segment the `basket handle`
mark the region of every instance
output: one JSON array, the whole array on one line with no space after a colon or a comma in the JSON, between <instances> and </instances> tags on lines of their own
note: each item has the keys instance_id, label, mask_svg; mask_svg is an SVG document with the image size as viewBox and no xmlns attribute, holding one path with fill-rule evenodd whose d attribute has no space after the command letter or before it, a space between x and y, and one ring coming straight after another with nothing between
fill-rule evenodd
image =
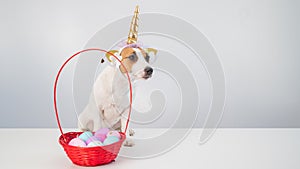
<instances>
[{"instance_id":1,"label":"basket handle","mask_svg":"<svg viewBox=\"0 0 300 169\"><path fill-rule=\"evenodd\" d=\"M60 68L56 76L54 86L54 108L57 122L60 132L64 139L65 140L66 140L64 135L63 132L59 118L57 104L57 84L61 73L66 64L76 56L82 53L89 51L98 51L107 53L114 57L126 71L126 73L125 71L128 80L130 92L130 96L129 97L130 101L128 117L124 133L126 133L128 126L129 121L131 112L132 110L132 86L130 77L126 68L123 64L119 58L112 53L102 49L96 48L88 48L90 49L85 49L78 52L74 54L66 60Z\"/></svg>"}]
</instances>

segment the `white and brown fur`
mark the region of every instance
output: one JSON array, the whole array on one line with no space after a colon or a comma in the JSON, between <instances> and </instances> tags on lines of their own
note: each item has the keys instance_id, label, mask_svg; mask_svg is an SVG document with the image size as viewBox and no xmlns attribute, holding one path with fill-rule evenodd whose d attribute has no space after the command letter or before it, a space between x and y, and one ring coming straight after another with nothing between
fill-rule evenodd
<instances>
[{"instance_id":1,"label":"white and brown fur","mask_svg":"<svg viewBox=\"0 0 300 169\"><path fill-rule=\"evenodd\" d=\"M132 83L137 80L142 79L147 79L151 77L153 70L149 64L149 55L146 51L139 47L135 48L131 47L125 47L120 52L114 53L121 56L121 61L124 66L117 64L118 61L112 57L110 57L113 66L109 65L106 67L104 69L97 78L93 86L93 89L88 104L80 115L79 114L78 125L79 129L83 131L95 131L101 128L107 127L113 129L123 131L125 130L126 122L128 114L129 104L129 100L128 96L129 88L128 80L125 74L126 70L129 73ZM132 139L127 139L124 145L129 146L135 145ZM133 130L129 130L129 135L133 135Z\"/></svg>"}]
</instances>

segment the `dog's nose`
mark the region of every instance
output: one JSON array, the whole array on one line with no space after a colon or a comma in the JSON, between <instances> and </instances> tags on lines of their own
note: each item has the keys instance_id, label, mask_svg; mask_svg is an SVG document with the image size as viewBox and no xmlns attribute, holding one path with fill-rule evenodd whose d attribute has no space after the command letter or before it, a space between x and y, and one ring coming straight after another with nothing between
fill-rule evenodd
<instances>
[{"instance_id":1,"label":"dog's nose","mask_svg":"<svg viewBox=\"0 0 300 169\"><path fill-rule=\"evenodd\" d=\"M143 70L145 71L147 75L152 75L153 71L154 70L150 67L147 67Z\"/></svg>"}]
</instances>

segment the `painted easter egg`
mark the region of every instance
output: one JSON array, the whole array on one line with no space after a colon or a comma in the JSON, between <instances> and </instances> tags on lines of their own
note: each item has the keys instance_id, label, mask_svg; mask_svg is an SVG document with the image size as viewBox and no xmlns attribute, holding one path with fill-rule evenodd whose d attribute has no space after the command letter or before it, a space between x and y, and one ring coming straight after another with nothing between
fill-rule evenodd
<instances>
[{"instance_id":1,"label":"painted easter egg","mask_svg":"<svg viewBox=\"0 0 300 169\"><path fill-rule=\"evenodd\" d=\"M90 142L97 141L101 141L95 136L93 136L89 138L86 142L86 144L89 144Z\"/></svg>"},{"instance_id":2,"label":"painted easter egg","mask_svg":"<svg viewBox=\"0 0 300 169\"><path fill-rule=\"evenodd\" d=\"M73 138L69 143L69 145L79 147L86 147L86 143L82 140L79 138Z\"/></svg>"},{"instance_id":3,"label":"painted easter egg","mask_svg":"<svg viewBox=\"0 0 300 169\"><path fill-rule=\"evenodd\" d=\"M93 133L89 131L85 131L87 132L83 132L81 135L80 134L78 138L79 138L84 141L86 141L91 137L93 136Z\"/></svg>"},{"instance_id":4,"label":"painted easter egg","mask_svg":"<svg viewBox=\"0 0 300 169\"><path fill-rule=\"evenodd\" d=\"M107 135L107 134L110 130L107 128L102 128L98 130L95 132L95 135L99 135L97 134L103 135L101 134Z\"/></svg>"},{"instance_id":5,"label":"painted easter egg","mask_svg":"<svg viewBox=\"0 0 300 169\"><path fill-rule=\"evenodd\" d=\"M90 142L87 146L88 147L94 147L99 146L103 146L103 143L100 141L94 141Z\"/></svg>"},{"instance_id":6,"label":"painted easter egg","mask_svg":"<svg viewBox=\"0 0 300 169\"><path fill-rule=\"evenodd\" d=\"M102 142L106 139L107 136L103 134L95 134L94 137L95 137Z\"/></svg>"},{"instance_id":7,"label":"painted easter egg","mask_svg":"<svg viewBox=\"0 0 300 169\"><path fill-rule=\"evenodd\" d=\"M118 137L114 136L110 136L106 138L103 143L104 145L108 145L118 142L120 139Z\"/></svg>"},{"instance_id":8,"label":"painted easter egg","mask_svg":"<svg viewBox=\"0 0 300 169\"><path fill-rule=\"evenodd\" d=\"M121 137L119 132L117 131L110 131L107 133L107 137L112 136L118 137L120 140L120 136Z\"/></svg>"}]
</instances>

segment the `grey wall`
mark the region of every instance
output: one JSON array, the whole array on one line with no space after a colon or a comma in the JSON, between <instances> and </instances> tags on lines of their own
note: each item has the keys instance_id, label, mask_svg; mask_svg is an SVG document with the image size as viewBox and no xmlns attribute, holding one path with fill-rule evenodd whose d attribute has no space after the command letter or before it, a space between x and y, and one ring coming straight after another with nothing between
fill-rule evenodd
<instances>
[{"instance_id":1,"label":"grey wall","mask_svg":"<svg viewBox=\"0 0 300 169\"><path fill-rule=\"evenodd\" d=\"M221 127L300 127L300 76L299 72L300 54L299 48L300 38L300 22L299 1L285 0L246 0L224 1L220 0L208 1L173 1L145 0L141 3L141 12L154 12L170 14L181 18L192 24L205 34L217 50L224 68L227 84L227 101ZM1 58L0 75L1 80L0 89L0 113L0 127L56 127L52 104L52 87L55 74L61 63L70 55L83 48L88 40L99 30L112 21L131 14L136 2L132 1L89 1L68 0L64 1L40 1L34 0L12 1L0 1L0 54ZM76 126L76 119L71 91L74 64L65 70L59 90L61 117L64 127ZM203 126L204 116L198 116L196 127ZM157 127L165 126L163 121L157 125ZM168 116L173 116L169 112Z\"/></svg>"}]
</instances>

